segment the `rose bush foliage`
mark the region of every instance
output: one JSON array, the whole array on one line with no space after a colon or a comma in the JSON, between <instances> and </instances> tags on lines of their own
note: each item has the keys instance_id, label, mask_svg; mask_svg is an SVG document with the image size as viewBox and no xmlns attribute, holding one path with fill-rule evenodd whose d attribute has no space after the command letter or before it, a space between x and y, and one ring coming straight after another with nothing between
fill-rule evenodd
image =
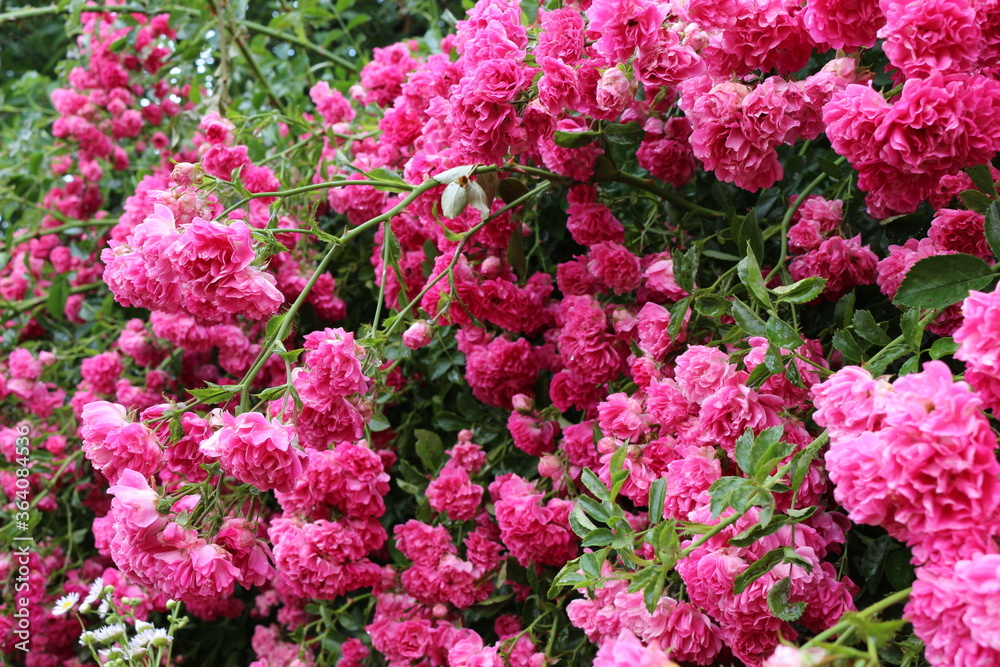
<instances>
[{"instance_id":1,"label":"rose bush foliage","mask_svg":"<svg viewBox=\"0 0 1000 667\"><path fill-rule=\"evenodd\" d=\"M208 664L472 667L568 665L994 665L1000 662L1000 479L995 411L1000 408L1000 299L994 290L1000 226L995 158L1000 146L1000 10L989 0L833 2L826 0L584 0L536 3L482 0L461 9L410 3L403 33L378 42L378 19L349 1L260 7L221 2L130 6L67 3L0 14L6 23L49 10L64 19L73 43L54 81L28 75L2 89L18 116L3 117L12 163L4 168L0 455L5 541L29 540L30 550L4 553L0 650L13 665Z\"/></svg>"}]
</instances>

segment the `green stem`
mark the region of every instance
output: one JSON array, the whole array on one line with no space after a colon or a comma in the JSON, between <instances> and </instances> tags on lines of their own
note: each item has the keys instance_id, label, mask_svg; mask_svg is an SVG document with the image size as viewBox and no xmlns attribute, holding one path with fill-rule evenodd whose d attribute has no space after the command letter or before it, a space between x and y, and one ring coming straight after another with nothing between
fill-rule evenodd
<instances>
[{"instance_id":1,"label":"green stem","mask_svg":"<svg viewBox=\"0 0 1000 667\"><path fill-rule=\"evenodd\" d=\"M273 106L274 106L284 115L288 115L284 106L280 99L272 89L268 80L264 75L249 48L241 39L234 39L236 46L247 62L252 72L261 84Z\"/></svg>"},{"instance_id":2,"label":"green stem","mask_svg":"<svg viewBox=\"0 0 1000 667\"><path fill-rule=\"evenodd\" d=\"M17 9L0 14L0 24L32 17L45 15L62 13L65 9L61 8L55 4L34 8L30 7Z\"/></svg>"},{"instance_id":3,"label":"green stem","mask_svg":"<svg viewBox=\"0 0 1000 667\"><path fill-rule=\"evenodd\" d=\"M791 219L805 201L810 192L829 176L824 172L815 178L796 199L794 203L790 206L783 217L780 228L781 238L780 240L781 246L779 258L776 264L768 274L764 280L765 284L769 282L774 276L783 266L788 254L788 230ZM838 165L844 161L843 155L833 163Z\"/></svg>"},{"instance_id":4,"label":"green stem","mask_svg":"<svg viewBox=\"0 0 1000 667\"><path fill-rule=\"evenodd\" d=\"M85 228L91 228L110 227L118 224L118 218L112 219L96 220L85 222L77 222L64 224L54 227L42 228L23 234L16 236L12 239L15 243L50 234L60 233L72 229L77 230Z\"/></svg>"},{"instance_id":5,"label":"green stem","mask_svg":"<svg viewBox=\"0 0 1000 667\"><path fill-rule=\"evenodd\" d=\"M272 335L268 337L254 363L239 384L241 392L241 412L249 409L249 391L252 383L258 373L272 354L276 343L282 341L288 336L294 316L301 308L318 279L325 271L339 248L346 245L358 235L383 222L391 220L422 194L441 184L431 178L419 185L413 188L407 196L391 209L351 230L338 239L330 242L325 255L288 311L282 315L281 323ZM351 181L351 183L364 183L357 181Z\"/></svg>"},{"instance_id":6,"label":"green stem","mask_svg":"<svg viewBox=\"0 0 1000 667\"><path fill-rule=\"evenodd\" d=\"M219 214L215 219L220 220L236 209L246 204L253 199L272 197L282 198L313 191L335 187L367 185L371 186L390 187L401 190L412 190L413 186L404 183L370 180L348 180L333 181L312 184L282 191L253 193L243 198Z\"/></svg>"},{"instance_id":7,"label":"green stem","mask_svg":"<svg viewBox=\"0 0 1000 667\"><path fill-rule=\"evenodd\" d=\"M16 313L22 313L38 306L44 303L48 300L48 295L27 300L4 304L3 306L11 309ZM99 286L103 286L104 282L94 282L83 285L74 287L69 290L68 294L72 295L86 292Z\"/></svg>"},{"instance_id":8,"label":"green stem","mask_svg":"<svg viewBox=\"0 0 1000 667\"><path fill-rule=\"evenodd\" d=\"M352 72L357 71L357 66L346 59L333 53L326 49L309 41L268 27L252 21L244 20L239 23L252 31L280 40L297 45L312 51L344 67Z\"/></svg>"},{"instance_id":9,"label":"green stem","mask_svg":"<svg viewBox=\"0 0 1000 667\"><path fill-rule=\"evenodd\" d=\"M715 218L723 217L725 213L703 207L688 201L675 193L652 182L624 172L619 171L612 175L598 179L600 181L620 182L652 193L682 209L708 217Z\"/></svg>"},{"instance_id":10,"label":"green stem","mask_svg":"<svg viewBox=\"0 0 1000 667\"><path fill-rule=\"evenodd\" d=\"M904 601L908 598L912 591L912 587L897 592L870 606L856 613L856 615L865 618L873 615L887 608ZM815 645L826 640L835 635L839 634L852 625L851 621L841 621L817 635L806 643L803 648Z\"/></svg>"}]
</instances>

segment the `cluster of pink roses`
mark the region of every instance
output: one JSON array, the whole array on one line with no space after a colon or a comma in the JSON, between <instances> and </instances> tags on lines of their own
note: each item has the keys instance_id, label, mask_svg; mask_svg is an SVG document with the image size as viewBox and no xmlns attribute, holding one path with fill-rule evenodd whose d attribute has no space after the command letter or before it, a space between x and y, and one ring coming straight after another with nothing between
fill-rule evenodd
<instances>
[{"instance_id":1,"label":"cluster of pink roses","mask_svg":"<svg viewBox=\"0 0 1000 667\"><path fill-rule=\"evenodd\" d=\"M742 663L751 667L809 663L816 651L796 652L780 643L827 630L854 607L859 583L835 565L853 522L880 527L911 550L918 576L906 612L933 665L987 665L1000 658L994 597L1000 587L1000 477L996 434L984 410L1000 409L1000 296L976 292L943 312L928 330L954 338L965 381L939 360L891 381L851 365L819 340L762 329L731 337L738 302L724 299L711 318L697 308L707 294L673 251L694 245L669 220L666 245L645 239L647 226L618 210L623 184L662 193L662 185L619 171L609 137L635 126L638 167L680 190L702 169L748 192L771 187L784 177L784 148L826 137L855 170L875 218L914 211L926 199L935 211L927 238L910 238L881 259L844 218L849 198L799 194L779 266L736 271L756 300L809 278L826 279L814 305L871 284L892 299L917 261L961 252L994 262L983 214L951 206L974 183L961 169L989 163L1000 147L997 82L1000 27L986 1L839 3L828 0L582 0L546 10L529 26L515 0L480 0L432 55L412 41L377 49L346 96L323 81L309 90L318 117L306 115L321 160L305 167L314 184L349 181L323 191L324 207L356 227L389 212L408 195L363 184L390 170L412 188L454 167L495 166L498 187L539 175L565 188L565 212L528 217L529 203L495 199L444 216L442 181L376 229L371 260L387 311L411 308L420 319L401 338L410 351L441 343L461 354L469 392L499 424L498 448L465 429L446 453L418 452L424 469L399 459L407 434L375 422L427 382L390 343L331 325L348 314L331 273L307 278L319 255L307 222L284 210L276 172L252 161L235 124L215 111L203 115L188 148L171 153L156 134L165 161L139 180L96 263L82 258L51 233L16 244L0 282L0 296L13 301L45 292L53 272L71 272L73 287L102 278L119 304L151 310L148 323L132 318L108 350L80 362L79 383L72 395L43 378L58 354L18 347L0 365L0 399L43 422L44 448L85 493L97 553L67 575L67 593L99 575L152 614L174 596L202 620L243 613L234 585L255 590L253 647L260 666L304 664L285 632L312 633L315 605L370 589L373 600L360 637L342 641L340 667L360 667L377 650L392 667L544 667L555 659L533 623L484 608L546 595L529 584L594 551L576 508L597 503L594 483L612 489L630 534L648 536L666 521L675 522L680 555L668 581L651 600L628 583L662 556L646 536L599 564L598 584L569 593L560 630L595 644L597 666ZM140 113L130 71L156 71L165 54L155 40L174 36L162 16L141 23L133 61L108 47L120 33L111 14L87 14L91 66L52 96L60 117L53 134L78 143L77 175L45 202L75 221L100 216L100 159L124 169L128 154L112 140L136 139L176 108L165 83ZM718 481L753 478L740 451L747 437L779 431L788 451L770 463L776 493L742 513L718 505ZM815 53L871 47L880 39L900 91L883 95L857 56L833 58L812 74L797 76ZM262 323L305 292L319 326L272 339ZM516 255L533 238L542 249L552 229L578 245L543 272ZM58 421L67 402L92 475L70 458ZM829 434L830 448L806 465L794 490L788 467L821 433ZM814 509L740 547L731 542L779 514ZM230 212L222 194L232 179L254 196ZM182 392L207 386L223 396L214 412ZM756 564L776 550L791 556L740 587ZM37 494L58 475L32 467L28 485ZM15 430L0 431L2 457L16 461ZM773 611L777 593L800 611L793 621ZM36 568L47 575L66 565L58 550ZM14 499L18 479L2 470L0 487ZM42 636L73 633L49 617ZM468 184L490 190L489 176L469 173ZM54 641L51 653L65 658L73 648ZM21 336L37 336L42 326L33 319ZM75 322L83 296L65 308ZM412 495L416 508L389 502ZM663 507L649 507L659 484ZM59 509L49 494L38 509ZM206 193L205 175L221 186Z\"/></svg>"}]
</instances>

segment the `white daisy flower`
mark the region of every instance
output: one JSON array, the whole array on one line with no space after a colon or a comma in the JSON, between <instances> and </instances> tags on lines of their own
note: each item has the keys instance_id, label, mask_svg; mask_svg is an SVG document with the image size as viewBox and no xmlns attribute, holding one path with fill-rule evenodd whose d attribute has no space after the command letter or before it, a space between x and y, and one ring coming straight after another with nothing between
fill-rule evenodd
<instances>
[{"instance_id":1,"label":"white daisy flower","mask_svg":"<svg viewBox=\"0 0 1000 667\"><path fill-rule=\"evenodd\" d=\"M117 640L125 637L127 630L123 624L116 624L114 625L105 626L94 631L92 634L95 640L99 642L104 643Z\"/></svg>"},{"instance_id":2,"label":"white daisy flower","mask_svg":"<svg viewBox=\"0 0 1000 667\"><path fill-rule=\"evenodd\" d=\"M108 615L110 610L110 606L109 602L105 598L101 603L98 609L98 613L102 618Z\"/></svg>"},{"instance_id":3,"label":"white daisy flower","mask_svg":"<svg viewBox=\"0 0 1000 667\"><path fill-rule=\"evenodd\" d=\"M92 584L88 593L82 604L90 607L96 602L103 597L104 582L102 578L98 577Z\"/></svg>"},{"instance_id":4,"label":"white daisy flower","mask_svg":"<svg viewBox=\"0 0 1000 667\"><path fill-rule=\"evenodd\" d=\"M57 616L65 614L72 610L76 605L80 598L79 593L73 592L62 597L57 600L53 609L52 610L52 615Z\"/></svg>"}]
</instances>

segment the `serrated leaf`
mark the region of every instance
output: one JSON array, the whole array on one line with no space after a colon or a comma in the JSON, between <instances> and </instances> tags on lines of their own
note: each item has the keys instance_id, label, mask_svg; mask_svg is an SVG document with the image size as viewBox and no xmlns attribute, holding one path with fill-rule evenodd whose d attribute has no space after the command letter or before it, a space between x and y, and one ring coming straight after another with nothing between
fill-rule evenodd
<instances>
[{"instance_id":1,"label":"serrated leaf","mask_svg":"<svg viewBox=\"0 0 1000 667\"><path fill-rule=\"evenodd\" d=\"M769 295L762 276L760 268L753 250L748 246L746 249L746 254L737 265L737 273L740 280L747 288L750 294L762 305L769 310L772 306Z\"/></svg>"},{"instance_id":2,"label":"serrated leaf","mask_svg":"<svg viewBox=\"0 0 1000 667\"><path fill-rule=\"evenodd\" d=\"M578 132L556 131L554 134L553 140L556 145L563 148L580 148L594 142L599 137L601 133L597 131L584 131Z\"/></svg>"},{"instance_id":3,"label":"serrated leaf","mask_svg":"<svg viewBox=\"0 0 1000 667\"><path fill-rule=\"evenodd\" d=\"M749 306L737 298L734 298L731 304L731 312L738 325L750 336L766 337L766 326L763 320L752 311Z\"/></svg>"},{"instance_id":4,"label":"serrated leaf","mask_svg":"<svg viewBox=\"0 0 1000 667\"><path fill-rule=\"evenodd\" d=\"M700 259L701 251L699 245L694 245L685 252L675 251L672 254L674 278L680 288L688 292L692 292L695 287L695 281Z\"/></svg>"},{"instance_id":5,"label":"serrated leaf","mask_svg":"<svg viewBox=\"0 0 1000 667\"><path fill-rule=\"evenodd\" d=\"M984 215L994 200L987 195L977 190L971 189L960 192L960 198L968 209Z\"/></svg>"},{"instance_id":6,"label":"serrated leaf","mask_svg":"<svg viewBox=\"0 0 1000 667\"><path fill-rule=\"evenodd\" d=\"M787 286L781 286L771 289L771 292L779 303L801 304L810 302L820 296L825 288L827 282L827 278L817 277L809 277Z\"/></svg>"},{"instance_id":7,"label":"serrated leaf","mask_svg":"<svg viewBox=\"0 0 1000 667\"><path fill-rule=\"evenodd\" d=\"M687 312L691 301L691 297L685 297L671 306L669 310L669 323L667 331L669 337L674 341L678 338L681 329L685 323L685 315Z\"/></svg>"},{"instance_id":8,"label":"serrated leaf","mask_svg":"<svg viewBox=\"0 0 1000 667\"><path fill-rule=\"evenodd\" d=\"M623 124L610 123L603 126L603 133L606 138L613 143L627 146L639 143L645 135L645 131L640 123L636 121Z\"/></svg>"},{"instance_id":9,"label":"serrated leaf","mask_svg":"<svg viewBox=\"0 0 1000 667\"><path fill-rule=\"evenodd\" d=\"M1000 203L994 201L987 210L985 215L984 228L985 236L991 251L995 257L1000 258Z\"/></svg>"},{"instance_id":10,"label":"serrated leaf","mask_svg":"<svg viewBox=\"0 0 1000 667\"><path fill-rule=\"evenodd\" d=\"M695 300L693 306L698 313L707 317L717 319L730 313L730 302L727 300L715 294L700 294Z\"/></svg>"},{"instance_id":11,"label":"serrated leaf","mask_svg":"<svg viewBox=\"0 0 1000 667\"><path fill-rule=\"evenodd\" d=\"M643 595L645 606L648 612L652 614L660 601L665 583L666 579L666 568L660 568L660 571L653 583L646 588Z\"/></svg>"},{"instance_id":12,"label":"serrated leaf","mask_svg":"<svg viewBox=\"0 0 1000 667\"><path fill-rule=\"evenodd\" d=\"M187 390L190 394L201 402L207 404L214 404L224 402L234 397L239 390L237 386L231 387L224 387L216 385L202 389Z\"/></svg>"},{"instance_id":13,"label":"serrated leaf","mask_svg":"<svg viewBox=\"0 0 1000 667\"><path fill-rule=\"evenodd\" d=\"M586 488L599 500L604 501L610 498L608 489L595 473L588 468L584 468L581 474L581 480Z\"/></svg>"},{"instance_id":14,"label":"serrated leaf","mask_svg":"<svg viewBox=\"0 0 1000 667\"><path fill-rule=\"evenodd\" d=\"M997 194L991 171L988 165L978 165L964 169L965 173L970 177L975 187L987 195L995 198Z\"/></svg>"},{"instance_id":15,"label":"serrated leaf","mask_svg":"<svg viewBox=\"0 0 1000 667\"><path fill-rule=\"evenodd\" d=\"M601 572L603 564L607 558L608 548L585 554L580 558L580 566L587 575L595 579L601 577Z\"/></svg>"},{"instance_id":16,"label":"serrated leaf","mask_svg":"<svg viewBox=\"0 0 1000 667\"><path fill-rule=\"evenodd\" d=\"M970 290L981 290L992 281L993 275L991 267L983 260L971 255L959 254L931 256L918 261L906 274L893 301L897 306L905 306L924 309L943 308L959 302L968 296Z\"/></svg>"},{"instance_id":17,"label":"serrated leaf","mask_svg":"<svg viewBox=\"0 0 1000 667\"><path fill-rule=\"evenodd\" d=\"M750 507L758 489L756 484L750 479L729 476L720 478L713 483L709 490L711 501L712 518L718 517L727 507L731 507L738 512L744 511Z\"/></svg>"},{"instance_id":18,"label":"serrated leaf","mask_svg":"<svg viewBox=\"0 0 1000 667\"><path fill-rule=\"evenodd\" d=\"M614 539L614 534L610 529L604 528L598 528L586 534L586 535L580 544L585 547L594 546L608 546Z\"/></svg>"},{"instance_id":19,"label":"serrated leaf","mask_svg":"<svg viewBox=\"0 0 1000 667\"><path fill-rule=\"evenodd\" d=\"M754 581L768 572L780 563L784 562L799 565L808 571L812 571L812 565L804 559L789 546L775 548L766 553L759 559L753 563L742 573L735 578L733 591L737 595L741 593Z\"/></svg>"},{"instance_id":20,"label":"serrated leaf","mask_svg":"<svg viewBox=\"0 0 1000 667\"><path fill-rule=\"evenodd\" d=\"M905 312L901 318L900 324L904 340L912 351L919 352L921 348L924 330L920 323L920 313L918 309L914 308Z\"/></svg>"},{"instance_id":21,"label":"serrated leaf","mask_svg":"<svg viewBox=\"0 0 1000 667\"><path fill-rule=\"evenodd\" d=\"M577 536L583 537L598 527L588 518L579 504L576 504L569 514L569 523L571 528Z\"/></svg>"},{"instance_id":22,"label":"serrated leaf","mask_svg":"<svg viewBox=\"0 0 1000 667\"><path fill-rule=\"evenodd\" d=\"M839 351L847 360L855 362L860 362L864 356L864 351L850 332L844 329L835 332L832 341L834 348Z\"/></svg>"},{"instance_id":23,"label":"serrated leaf","mask_svg":"<svg viewBox=\"0 0 1000 667\"><path fill-rule=\"evenodd\" d=\"M645 588L649 584L654 583L660 568L655 566L650 566L641 569L635 572L630 579L627 591L633 593Z\"/></svg>"},{"instance_id":24,"label":"serrated leaf","mask_svg":"<svg viewBox=\"0 0 1000 667\"><path fill-rule=\"evenodd\" d=\"M952 356L958 350L959 346L951 337L937 339L930 347L929 354L933 360L938 360L946 356Z\"/></svg>"},{"instance_id":25,"label":"serrated leaf","mask_svg":"<svg viewBox=\"0 0 1000 667\"><path fill-rule=\"evenodd\" d=\"M611 519L611 511L602 503L597 502L592 498L585 496L579 496L576 501L580 506L584 512L598 521L605 524Z\"/></svg>"},{"instance_id":26,"label":"serrated leaf","mask_svg":"<svg viewBox=\"0 0 1000 667\"><path fill-rule=\"evenodd\" d=\"M432 472L437 471L444 448L440 437L434 432L422 429L417 429L413 432L416 438L415 449L417 454L427 471Z\"/></svg>"},{"instance_id":27,"label":"serrated leaf","mask_svg":"<svg viewBox=\"0 0 1000 667\"><path fill-rule=\"evenodd\" d=\"M51 316L59 321L64 318L65 307L70 291L68 274L62 273L57 275L48 288L48 293L46 301L46 308Z\"/></svg>"},{"instance_id":28,"label":"serrated leaf","mask_svg":"<svg viewBox=\"0 0 1000 667\"><path fill-rule=\"evenodd\" d=\"M882 328L878 325L869 311L865 310L855 311L852 323L857 334L866 340L876 345L885 346L889 344L891 340Z\"/></svg>"},{"instance_id":29,"label":"serrated leaf","mask_svg":"<svg viewBox=\"0 0 1000 667\"><path fill-rule=\"evenodd\" d=\"M655 524L660 522L664 505L666 489L666 478L661 478L654 481L650 486L648 498L648 510L650 522Z\"/></svg>"},{"instance_id":30,"label":"serrated leaf","mask_svg":"<svg viewBox=\"0 0 1000 667\"><path fill-rule=\"evenodd\" d=\"M774 347L776 352L780 349L794 350L803 344L802 337L789 325L777 317L773 316L768 319L766 326L766 337L771 347Z\"/></svg>"},{"instance_id":31,"label":"serrated leaf","mask_svg":"<svg viewBox=\"0 0 1000 667\"><path fill-rule=\"evenodd\" d=\"M767 596L767 601L769 609L779 619L790 623L798 620L802 615L806 607L806 603L802 601L791 603L788 599L791 583L791 577L784 577L773 585Z\"/></svg>"},{"instance_id":32,"label":"serrated leaf","mask_svg":"<svg viewBox=\"0 0 1000 667\"><path fill-rule=\"evenodd\" d=\"M757 218L756 209L751 209L746 216L734 216L731 226L734 241L741 255L745 252L748 246L756 257L762 257L764 252L764 239Z\"/></svg>"}]
</instances>

